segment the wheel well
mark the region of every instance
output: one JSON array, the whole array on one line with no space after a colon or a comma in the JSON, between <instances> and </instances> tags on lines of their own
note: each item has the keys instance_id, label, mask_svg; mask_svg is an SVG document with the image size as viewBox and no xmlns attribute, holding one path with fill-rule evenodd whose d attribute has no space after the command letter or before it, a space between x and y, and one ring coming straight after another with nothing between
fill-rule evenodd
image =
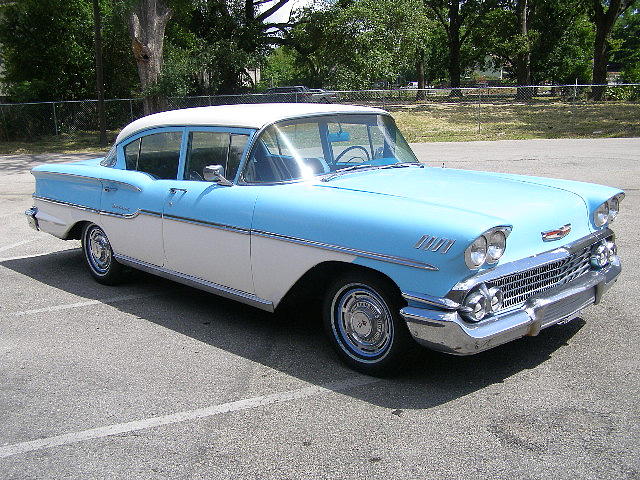
<instances>
[{"instance_id":1,"label":"wheel well","mask_svg":"<svg viewBox=\"0 0 640 480\"><path fill-rule=\"evenodd\" d=\"M79 240L81 239L83 228L84 230L85 225L92 223L88 221L80 221L75 223L68 232L65 238L67 240L73 240L71 239Z\"/></svg>"},{"instance_id":2,"label":"wheel well","mask_svg":"<svg viewBox=\"0 0 640 480\"><path fill-rule=\"evenodd\" d=\"M309 270L292 286L279 304L277 308L294 305L303 302L322 302L323 296L326 289L333 279L347 272L355 272L359 271L374 275L385 281L401 300L401 291L395 282L388 276L377 270L367 267L350 263L335 261L328 261L319 264L313 267Z\"/></svg>"}]
</instances>

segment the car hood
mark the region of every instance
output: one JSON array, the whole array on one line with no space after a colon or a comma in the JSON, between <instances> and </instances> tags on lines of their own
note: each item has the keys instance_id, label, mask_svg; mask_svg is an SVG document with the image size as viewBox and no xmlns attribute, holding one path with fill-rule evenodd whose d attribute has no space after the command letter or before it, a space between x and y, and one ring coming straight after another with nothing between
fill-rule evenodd
<instances>
[{"instance_id":1,"label":"car hood","mask_svg":"<svg viewBox=\"0 0 640 480\"><path fill-rule=\"evenodd\" d=\"M464 231L465 220L481 216L490 217L495 225L508 225L513 227L504 261L534 254L555 248L553 242L543 242L541 233L571 223L571 231L561 242L555 242L560 245L587 235L593 231L590 218L590 203L598 204L620 191L611 188L577 182L481 172L427 167L419 169L408 167L348 173L327 182L317 182L319 187L354 191L400 198L424 204L426 213L430 207L442 217L442 222L452 226L459 225L459 231ZM592 202L590 196L595 195L598 199Z\"/></svg>"}]
</instances>

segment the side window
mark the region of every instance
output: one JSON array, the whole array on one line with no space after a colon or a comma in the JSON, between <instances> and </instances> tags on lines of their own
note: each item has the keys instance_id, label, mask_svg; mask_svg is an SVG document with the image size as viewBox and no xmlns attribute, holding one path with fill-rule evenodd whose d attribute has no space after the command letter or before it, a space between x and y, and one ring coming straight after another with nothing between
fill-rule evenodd
<instances>
[{"instance_id":1,"label":"side window","mask_svg":"<svg viewBox=\"0 0 640 480\"><path fill-rule=\"evenodd\" d=\"M185 180L197 180L202 181L204 178L203 171L206 166L211 165L220 165L224 167L224 175L228 180L233 180L236 174L248 139L248 135L242 134L231 134L223 132L191 132L189 138L186 161L185 176Z\"/></svg>"},{"instance_id":2,"label":"side window","mask_svg":"<svg viewBox=\"0 0 640 480\"><path fill-rule=\"evenodd\" d=\"M229 133L219 132L190 132L186 161L185 180L204 180L203 173L204 167L211 165L221 165L225 167L229 149Z\"/></svg>"},{"instance_id":3,"label":"side window","mask_svg":"<svg viewBox=\"0 0 640 480\"><path fill-rule=\"evenodd\" d=\"M109 151L104 159L100 163L101 166L109 167L113 167L116 163L117 158L116 149L116 145L114 144Z\"/></svg>"},{"instance_id":4,"label":"side window","mask_svg":"<svg viewBox=\"0 0 640 480\"><path fill-rule=\"evenodd\" d=\"M128 170L136 170L137 168L138 159L140 148L140 137L138 139L128 144L124 147L125 161L127 171Z\"/></svg>"},{"instance_id":5,"label":"side window","mask_svg":"<svg viewBox=\"0 0 640 480\"><path fill-rule=\"evenodd\" d=\"M181 132L164 132L145 136L127 145L125 149L126 168L129 170L136 170L147 173L157 179L176 179L178 167L182 135ZM139 142L139 147L137 156L135 152L135 144ZM138 161L134 165L134 160Z\"/></svg>"},{"instance_id":6,"label":"side window","mask_svg":"<svg viewBox=\"0 0 640 480\"><path fill-rule=\"evenodd\" d=\"M232 134L230 140L230 145L226 169L225 170L225 175L228 179L233 180L237 173L249 136L245 134Z\"/></svg>"}]
</instances>

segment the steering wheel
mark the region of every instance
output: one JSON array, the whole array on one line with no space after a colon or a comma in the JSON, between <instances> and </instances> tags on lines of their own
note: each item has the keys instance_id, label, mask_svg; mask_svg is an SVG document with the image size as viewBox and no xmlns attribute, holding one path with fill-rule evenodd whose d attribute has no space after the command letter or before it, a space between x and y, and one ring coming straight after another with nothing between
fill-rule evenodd
<instances>
[{"instance_id":1,"label":"steering wheel","mask_svg":"<svg viewBox=\"0 0 640 480\"><path fill-rule=\"evenodd\" d=\"M367 162L371 160L370 154L369 153L365 147L358 145L353 145L349 147L348 147L339 154L335 159L335 163L339 163L339 161L345 154L351 150L358 149L359 149L363 150L366 155L366 159L365 162ZM361 156L352 156L350 159L342 163L353 163L350 161L356 158L365 158Z\"/></svg>"}]
</instances>

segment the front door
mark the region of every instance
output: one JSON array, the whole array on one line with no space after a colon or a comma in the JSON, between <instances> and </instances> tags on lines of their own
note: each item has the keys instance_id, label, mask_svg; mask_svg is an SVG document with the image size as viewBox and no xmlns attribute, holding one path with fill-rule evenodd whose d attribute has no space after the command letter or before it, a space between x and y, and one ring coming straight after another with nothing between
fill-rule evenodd
<instances>
[{"instance_id":1,"label":"front door","mask_svg":"<svg viewBox=\"0 0 640 480\"><path fill-rule=\"evenodd\" d=\"M167 190L163 211L163 231L165 268L249 294L254 292L251 270L250 245L250 231L256 194L255 189L249 186L221 186L213 182L204 181L203 168L208 165L222 165L227 178L233 181L248 141L249 134L210 129L188 132L182 180L177 181Z\"/></svg>"}]
</instances>

